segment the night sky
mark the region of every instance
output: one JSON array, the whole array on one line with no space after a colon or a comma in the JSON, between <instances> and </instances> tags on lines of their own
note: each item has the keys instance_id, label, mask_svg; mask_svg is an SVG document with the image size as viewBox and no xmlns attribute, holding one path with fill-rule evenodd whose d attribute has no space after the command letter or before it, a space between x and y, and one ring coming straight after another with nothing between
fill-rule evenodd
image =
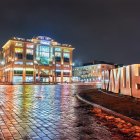
<instances>
[{"instance_id":1,"label":"night sky","mask_svg":"<svg viewBox=\"0 0 140 140\"><path fill-rule=\"evenodd\" d=\"M102 60L110 62L119 63L129 64L136 63L140 63L140 0L0 0L0 44L1 46L10 38L14 36L26 38L31 38L39 35L48 36L52 38L61 43L67 43L72 45L75 47L74 56L74 60L77 64L84 62L90 62L94 60Z\"/></svg>"}]
</instances>

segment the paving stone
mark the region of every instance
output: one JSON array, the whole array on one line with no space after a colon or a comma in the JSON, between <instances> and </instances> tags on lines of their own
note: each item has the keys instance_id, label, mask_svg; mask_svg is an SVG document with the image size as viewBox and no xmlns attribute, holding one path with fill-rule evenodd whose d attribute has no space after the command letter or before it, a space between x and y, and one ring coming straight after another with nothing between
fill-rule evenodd
<instances>
[{"instance_id":1,"label":"paving stone","mask_svg":"<svg viewBox=\"0 0 140 140\"><path fill-rule=\"evenodd\" d=\"M81 102L75 98L74 94L79 92L85 89L92 88L94 86L88 86L72 85L66 84L68 85L0 85L0 97L2 105L0 108L0 140L4 138L8 140L76 140L85 139L83 140L95 138L95 128L97 128L99 132L101 131L96 139L101 140L99 139L106 140L111 139L111 132L107 128L101 125L99 126L98 122L99 120L94 116L94 112L92 115L90 113L91 107ZM43 95L44 98L35 98ZM104 137L100 137L101 133L102 133Z\"/></svg>"}]
</instances>

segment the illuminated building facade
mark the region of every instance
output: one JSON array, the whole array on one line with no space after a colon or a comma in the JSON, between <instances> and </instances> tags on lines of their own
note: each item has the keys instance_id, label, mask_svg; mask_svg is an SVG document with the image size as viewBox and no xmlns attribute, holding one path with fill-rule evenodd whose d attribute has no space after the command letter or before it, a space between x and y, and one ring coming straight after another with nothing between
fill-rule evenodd
<instances>
[{"instance_id":1,"label":"illuminated building facade","mask_svg":"<svg viewBox=\"0 0 140 140\"><path fill-rule=\"evenodd\" d=\"M101 83L102 81L102 71L107 70L109 70L115 68L115 66L110 64L94 64L92 65L81 66L75 67L73 69L73 81L76 82L96 82Z\"/></svg>"},{"instance_id":2,"label":"illuminated building facade","mask_svg":"<svg viewBox=\"0 0 140 140\"><path fill-rule=\"evenodd\" d=\"M30 39L17 38L15 37L13 38L8 41L3 47L3 66L1 67L2 75L0 79L1 82L12 83L40 83L45 82L52 83L56 83L71 82L72 74L72 55L74 48L71 47L71 45L63 44L61 44L48 37L44 36L40 36Z\"/></svg>"}]
</instances>

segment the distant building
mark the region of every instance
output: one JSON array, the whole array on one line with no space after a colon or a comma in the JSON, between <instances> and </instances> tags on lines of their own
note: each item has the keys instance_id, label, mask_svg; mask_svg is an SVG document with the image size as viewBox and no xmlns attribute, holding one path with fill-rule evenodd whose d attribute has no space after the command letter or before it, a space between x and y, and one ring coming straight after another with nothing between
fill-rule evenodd
<instances>
[{"instance_id":1,"label":"distant building","mask_svg":"<svg viewBox=\"0 0 140 140\"><path fill-rule=\"evenodd\" d=\"M102 74L101 75L102 71L107 70L109 70L114 68L116 67L112 64L93 64L91 65L87 65L76 67L73 68L73 82L101 82Z\"/></svg>"},{"instance_id":2,"label":"distant building","mask_svg":"<svg viewBox=\"0 0 140 140\"><path fill-rule=\"evenodd\" d=\"M12 83L40 83L45 82L52 83L61 82L59 83L67 82L71 82L72 74L72 56L74 48L70 45L65 44L61 44L48 37L44 36L39 36L31 39L27 39L19 38L15 37L9 40L3 47L3 56L1 59L1 75L0 80L1 82Z\"/></svg>"}]
</instances>

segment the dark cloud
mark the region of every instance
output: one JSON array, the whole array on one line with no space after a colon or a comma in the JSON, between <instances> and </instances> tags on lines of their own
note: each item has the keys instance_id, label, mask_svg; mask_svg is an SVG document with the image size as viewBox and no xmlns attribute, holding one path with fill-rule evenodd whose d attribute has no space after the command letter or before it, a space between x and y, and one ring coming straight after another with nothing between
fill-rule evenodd
<instances>
[{"instance_id":1,"label":"dark cloud","mask_svg":"<svg viewBox=\"0 0 140 140\"><path fill-rule=\"evenodd\" d=\"M138 0L74 0L25 0L21 1L17 0L1 0L0 9L0 45L2 46L10 37L15 36L30 38L35 35L46 35L51 37L62 43L70 43L76 48L74 52L74 59L82 62L91 61L95 59L110 61L118 63L124 63L128 64L135 63L140 63L140 54L139 56L140 48L140 42L139 38L140 30L140 7L139 9L140 1Z\"/></svg>"}]
</instances>

